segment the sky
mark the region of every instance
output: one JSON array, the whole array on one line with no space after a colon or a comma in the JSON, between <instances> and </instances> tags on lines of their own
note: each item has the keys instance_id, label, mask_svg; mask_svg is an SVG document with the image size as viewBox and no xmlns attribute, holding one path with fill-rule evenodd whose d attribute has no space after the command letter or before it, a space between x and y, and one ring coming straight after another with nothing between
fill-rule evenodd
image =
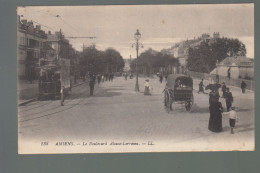
<instances>
[{"instance_id":1,"label":"sky","mask_svg":"<svg viewBox=\"0 0 260 173\"><path fill-rule=\"evenodd\" d=\"M247 49L247 57L254 58L254 4L218 4L204 5L192 4L190 5L133 5L123 6L119 5L111 6L32 6L18 7L17 11L18 15L22 15L21 19L32 20L35 24L41 24L42 29L53 33L61 29L66 37L96 37L95 39L79 38L73 39L69 38L70 42L75 49L81 51L84 43L85 46L95 44L97 49L104 50L111 47L117 50L125 58L131 57L136 59L136 50L131 45L135 43L134 34L138 28L141 34L140 42L145 47L140 49L140 53L150 48L159 51L162 49L169 48L178 42L188 39L192 39L199 36L204 33L208 33L212 36L213 32L219 32L221 37L237 38L245 44Z\"/></svg>"}]
</instances>

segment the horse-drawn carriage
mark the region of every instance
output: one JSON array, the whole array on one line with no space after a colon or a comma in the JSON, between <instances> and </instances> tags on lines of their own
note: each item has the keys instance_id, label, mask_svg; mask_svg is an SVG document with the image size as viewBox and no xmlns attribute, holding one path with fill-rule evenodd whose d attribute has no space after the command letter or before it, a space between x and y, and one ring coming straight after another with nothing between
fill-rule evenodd
<instances>
[{"instance_id":1,"label":"horse-drawn carriage","mask_svg":"<svg viewBox=\"0 0 260 173\"><path fill-rule=\"evenodd\" d=\"M178 74L172 74L167 77L167 82L164 91L164 105L167 112L170 112L168 111L172 110L172 103L186 104L185 105L185 107L187 111L190 111L192 106L194 102L193 91L193 81L191 77L186 75Z\"/></svg>"}]
</instances>

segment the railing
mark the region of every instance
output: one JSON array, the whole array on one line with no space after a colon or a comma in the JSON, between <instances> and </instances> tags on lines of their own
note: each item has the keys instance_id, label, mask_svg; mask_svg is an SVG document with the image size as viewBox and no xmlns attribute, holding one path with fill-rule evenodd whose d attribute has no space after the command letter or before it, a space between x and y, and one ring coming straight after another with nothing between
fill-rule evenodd
<instances>
[{"instance_id":1,"label":"railing","mask_svg":"<svg viewBox=\"0 0 260 173\"><path fill-rule=\"evenodd\" d=\"M243 81L245 82L247 86L246 89L252 90L256 89L254 87L254 80L238 79L231 78L229 79L228 77L224 76L219 76L219 83L225 82L226 85L236 86L237 87L241 87L241 82ZM197 78L202 79L202 78L208 80L211 78L211 79L215 79L216 77L216 75L214 74L203 73L191 71L187 71L188 74L192 77L193 77Z\"/></svg>"}]
</instances>

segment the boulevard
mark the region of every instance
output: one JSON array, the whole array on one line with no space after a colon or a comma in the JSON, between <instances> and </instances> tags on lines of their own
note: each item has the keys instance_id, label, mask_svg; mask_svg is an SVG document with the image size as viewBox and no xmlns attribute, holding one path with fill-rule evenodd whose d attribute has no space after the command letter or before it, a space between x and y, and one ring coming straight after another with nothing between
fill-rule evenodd
<instances>
[{"instance_id":1,"label":"boulevard","mask_svg":"<svg viewBox=\"0 0 260 173\"><path fill-rule=\"evenodd\" d=\"M104 151L109 152L154 151L215 151L238 150L250 150L254 149L254 92L248 90L245 94L241 94L241 89L236 87L229 86L234 97L234 101L233 105L237 107L238 121L235 128L235 134L230 134L229 121L228 115L224 113L222 119L223 131L219 133L215 133L208 130L209 110L209 97L207 94L197 93L200 80L195 78L193 79L194 83L194 104L190 112L186 111L184 105L173 103L173 110L167 113L163 104L163 90L165 86L165 79L162 84L157 77L149 78L153 88L151 97L143 94L145 78L139 77L140 92L134 92L135 82L135 78L126 80L122 77L117 77L111 82L107 81L101 82L99 86L95 84L94 96L90 96L88 82L73 88L69 98L65 99L64 106L60 106L60 100L54 100L37 101L18 107L18 129L19 143L25 146L30 144L31 148L25 147L18 153L32 153L39 152L48 153L58 152L69 153L100 152ZM62 142L71 142L72 147L63 146ZM225 112L226 108L224 99L220 98ZM41 142L47 142L49 146L42 147ZM61 143L61 147L54 147L57 142ZM88 144L93 143L86 148L83 143ZM119 145L109 145L112 143L122 143ZM129 147L130 143L138 144ZM206 85L208 81L203 82Z\"/></svg>"}]
</instances>

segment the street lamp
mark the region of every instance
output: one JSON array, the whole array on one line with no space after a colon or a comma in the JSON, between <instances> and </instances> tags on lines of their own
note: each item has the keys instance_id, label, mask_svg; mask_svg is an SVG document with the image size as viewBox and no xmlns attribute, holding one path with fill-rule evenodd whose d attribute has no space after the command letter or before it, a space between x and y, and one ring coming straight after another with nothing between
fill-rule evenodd
<instances>
[{"instance_id":1,"label":"street lamp","mask_svg":"<svg viewBox=\"0 0 260 173\"><path fill-rule=\"evenodd\" d=\"M219 62L220 61L216 60L216 83L219 83L219 79L218 70Z\"/></svg>"},{"instance_id":2,"label":"street lamp","mask_svg":"<svg viewBox=\"0 0 260 173\"><path fill-rule=\"evenodd\" d=\"M141 35L138 29L137 28L136 34L135 32L134 37L136 41L136 43L132 44L132 47L134 47L135 45L137 54L136 67L136 78L135 91L138 91L139 92L138 76L138 52L140 45L143 49L143 45L142 44L138 42L141 37Z\"/></svg>"}]
</instances>

